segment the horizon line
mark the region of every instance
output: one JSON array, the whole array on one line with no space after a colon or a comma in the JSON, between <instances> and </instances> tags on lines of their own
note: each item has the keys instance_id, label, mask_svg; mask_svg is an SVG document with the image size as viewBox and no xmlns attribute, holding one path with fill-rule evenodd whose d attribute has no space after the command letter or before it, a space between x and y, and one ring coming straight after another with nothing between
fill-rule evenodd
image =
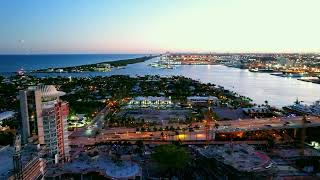
<instances>
[{"instance_id":1,"label":"horizon line","mask_svg":"<svg viewBox=\"0 0 320 180\"><path fill-rule=\"evenodd\" d=\"M171 54L320 54L320 52L235 52L237 51L231 52L202 52L184 51L168 51L164 52L160 52L154 53L155 52L149 53L129 53L124 52L118 53L114 52L114 53L107 52L103 53L102 52L98 53L90 52L81 52L77 53L73 52L67 53L60 52L54 53L4 53L0 53L0 56L9 55L54 55L113 55L111 54L118 55L131 55L159 55L168 53Z\"/></svg>"}]
</instances>

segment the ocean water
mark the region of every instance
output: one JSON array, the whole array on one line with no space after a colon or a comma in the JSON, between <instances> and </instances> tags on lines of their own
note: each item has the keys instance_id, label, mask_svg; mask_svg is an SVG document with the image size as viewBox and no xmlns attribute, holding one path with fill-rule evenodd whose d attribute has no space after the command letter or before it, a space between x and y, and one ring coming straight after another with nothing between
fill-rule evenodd
<instances>
[{"instance_id":1,"label":"ocean water","mask_svg":"<svg viewBox=\"0 0 320 180\"><path fill-rule=\"evenodd\" d=\"M26 70L35 70L44 68L55 67L63 67L79 65L110 61L117 60L135 58L144 56L144 54L59 54L55 55L0 55L0 72L15 72L22 68Z\"/></svg>"},{"instance_id":2,"label":"ocean water","mask_svg":"<svg viewBox=\"0 0 320 180\"><path fill-rule=\"evenodd\" d=\"M153 63L160 58L154 58L144 62L128 65L123 69L115 69L109 72L94 72L72 73L36 73L30 74L39 77L53 77L60 76L77 78L78 77L85 77L104 76L119 75L142 76L149 75L172 76L185 76L206 83L210 82L224 87L245 96L252 98L255 103L260 104L264 104L264 100L268 100L269 104L274 106L281 107L287 105L291 105L298 98L308 104L320 99L320 85L301 81L294 78L285 78L272 75L268 73L255 73L247 70L228 67L220 65L184 65L174 69L160 69L149 66L149 64ZM69 62L61 62L61 60L54 62L57 56L53 54L53 57L46 57L53 62L45 62L44 66L51 66L58 63L59 61L61 66L77 64L85 64L97 62L100 62L100 58L92 58L90 62L87 58L76 58L72 61L73 58L67 57L65 61L69 58ZM109 60L117 58L121 59L125 57L138 57L142 55L122 55L118 56L114 55L110 56L111 55L99 56L100 57L106 57L101 61ZM29 60L24 63L18 63L20 64L24 64L29 67L39 67L39 65L28 64ZM41 61L40 57L36 57L37 61ZM30 60L30 62L36 62L36 60ZM82 55L73 55L76 56L84 56ZM0 65L4 64L0 61Z\"/></svg>"}]
</instances>

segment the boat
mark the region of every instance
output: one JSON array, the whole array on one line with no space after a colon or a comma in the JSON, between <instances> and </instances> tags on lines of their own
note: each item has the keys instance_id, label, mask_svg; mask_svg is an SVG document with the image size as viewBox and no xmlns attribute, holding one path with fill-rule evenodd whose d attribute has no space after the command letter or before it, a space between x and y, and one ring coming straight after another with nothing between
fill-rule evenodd
<instances>
[{"instance_id":1,"label":"boat","mask_svg":"<svg viewBox=\"0 0 320 180\"><path fill-rule=\"evenodd\" d=\"M292 73L294 74L290 73L285 75L288 75L285 77L299 78L303 77L305 75L298 73Z\"/></svg>"},{"instance_id":2,"label":"boat","mask_svg":"<svg viewBox=\"0 0 320 180\"><path fill-rule=\"evenodd\" d=\"M261 68L263 69L257 68L250 68L249 71L252 72L265 72L269 73L274 72L274 70L270 68Z\"/></svg>"},{"instance_id":3,"label":"boat","mask_svg":"<svg viewBox=\"0 0 320 180\"><path fill-rule=\"evenodd\" d=\"M259 69L259 72L273 72L274 70L270 68L266 68L262 69Z\"/></svg>"},{"instance_id":4,"label":"boat","mask_svg":"<svg viewBox=\"0 0 320 180\"><path fill-rule=\"evenodd\" d=\"M295 113L299 115L311 115L312 113L312 112L308 105L304 104L303 104L297 99L293 105L283 107L283 109L290 112Z\"/></svg>"},{"instance_id":5,"label":"boat","mask_svg":"<svg viewBox=\"0 0 320 180\"><path fill-rule=\"evenodd\" d=\"M20 76L24 76L25 74L25 72L23 68L21 68L21 69L17 71L17 75Z\"/></svg>"},{"instance_id":6,"label":"boat","mask_svg":"<svg viewBox=\"0 0 320 180\"><path fill-rule=\"evenodd\" d=\"M150 64L149 65L149 66L154 67L159 67L159 64L157 63L152 63Z\"/></svg>"},{"instance_id":7,"label":"boat","mask_svg":"<svg viewBox=\"0 0 320 180\"><path fill-rule=\"evenodd\" d=\"M312 115L320 116L320 100L315 101L310 107L311 112L312 110Z\"/></svg>"},{"instance_id":8,"label":"boat","mask_svg":"<svg viewBox=\"0 0 320 180\"><path fill-rule=\"evenodd\" d=\"M166 64L166 68L169 69L175 69L174 66L168 64L167 66Z\"/></svg>"},{"instance_id":9,"label":"boat","mask_svg":"<svg viewBox=\"0 0 320 180\"><path fill-rule=\"evenodd\" d=\"M249 71L252 72L259 72L259 69L257 68L250 68Z\"/></svg>"}]
</instances>

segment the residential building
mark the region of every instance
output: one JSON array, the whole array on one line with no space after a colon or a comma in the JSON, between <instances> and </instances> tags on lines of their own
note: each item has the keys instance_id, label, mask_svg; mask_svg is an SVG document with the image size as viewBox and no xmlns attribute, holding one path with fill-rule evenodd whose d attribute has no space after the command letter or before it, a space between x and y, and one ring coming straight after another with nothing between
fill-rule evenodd
<instances>
[{"instance_id":1,"label":"residential building","mask_svg":"<svg viewBox=\"0 0 320 180\"><path fill-rule=\"evenodd\" d=\"M148 107L162 107L169 106L173 105L173 104L170 97L169 98L165 97L159 97L149 96L147 97L139 96L134 98L128 103L130 107L131 106Z\"/></svg>"},{"instance_id":2,"label":"residential building","mask_svg":"<svg viewBox=\"0 0 320 180\"><path fill-rule=\"evenodd\" d=\"M25 90L21 90L19 93L22 124L22 143L24 144L28 143L28 139L31 135L36 136L39 144L47 146L48 153L50 157L55 157L56 161L65 160L69 159L69 151L70 151L68 139L67 122L67 117L69 113L69 106L67 102L61 101L59 97L64 95L65 93L57 90L53 85L43 85L35 87L31 87Z\"/></svg>"}]
</instances>

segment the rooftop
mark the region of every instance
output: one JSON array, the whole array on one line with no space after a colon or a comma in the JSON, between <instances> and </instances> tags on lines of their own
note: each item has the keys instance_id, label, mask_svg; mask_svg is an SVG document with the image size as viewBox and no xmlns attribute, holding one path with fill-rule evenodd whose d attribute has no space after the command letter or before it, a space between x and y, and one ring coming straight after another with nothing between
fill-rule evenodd
<instances>
[{"instance_id":1,"label":"rooftop","mask_svg":"<svg viewBox=\"0 0 320 180\"><path fill-rule=\"evenodd\" d=\"M13 167L13 156L15 152L15 150L13 146L6 146L0 149L0 163L1 161L0 170L0 179L6 179L12 175ZM23 167L29 162L35 158L38 154L37 148L36 145L28 145L22 148L21 155L22 167Z\"/></svg>"},{"instance_id":2,"label":"rooftop","mask_svg":"<svg viewBox=\"0 0 320 180\"><path fill-rule=\"evenodd\" d=\"M200 101L203 100L201 101L214 100L218 100L218 98L214 96L190 96L186 98L188 99L186 100L193 100Z\"/></svg>"},{"instance_id":3,"label":"rooftop","mask_svg":"<svg viewBox=\"0 0 320 180\"><path fill-rule=\"evenodd\" d=\"M200 154L207 158L213 158L223 163L224 164L231 166L237 170L246 172L259 171L267 170L272 167L272 163L270 158L268 156L261 152L257 151L251 146L243 144L226 144L228 145L220 146L210 146L206 148L203 148L198 150Z\"/></svg>"},{"instance_id":4,"label":"rooftop","mask_svg":"<svg viewBox=\"0 0 320 180\"><path fill-rule=\"evenodd\" d=\"M138 96L134 98L134 100L139 101L145 101L143 100L152 101L157 101L157 100L161 101L165 101L170 100L170 99L166 97L162 97L148 96L146 97L142 96Z\"/></svg>"},{"instance_id":5,"label":"rooftop","mask_svg":"<svg viewBox=\"0 0 320 180\"><path fill-rule=\"evenodd\" d=\"M1 112L0 115L0 121L11 118L15 115L15 112L13 111L4 111L6 112Z\"/></svg>"},{"instance_id":6,"label":"rooftop","mask_svg":"<svg viewBox=\"0 0 320 180\"><path fill-rule=\"evenodd\" d=\"M273 152L283 158L297 158L302 157L301 152L301 148L287 147L282 147L279 149L274 149ZM304 148L304 157L320 157L320 152L315 149L311 148Z\"/></svg>"},{"instance_id":7,"label":"rooftop","mask_svg":"<svg viewBox=\"0 0 320 180\"><path fill-rule=\"evenodd\" d=\"M40 91L42 96L45 97L57 97L65 95L65 92L59 91L58 92L54 85L40 85L38 86L29 87L29 90L38 90Z\"/></svg>"},{"instance_id":8,"label":"rooftop","mask_svg":"<svg viewBox=\"0 0 320 180\"><path fill-rule=\"evenodd\" d=\"M76 159L71 162L67 163L62 167L54 167L50 169L48 174L51 178L52 177L62 174L71 172L72 173L81 173L96 172L100 172L105 175L112 178L119 179L125 179L136 176L140 171L140 167L136 163L129 161L122 161L118 164L113 162L110 157L100 156L90 158L86 156L83 156L77 159Z\"/></svg>"}]
</instances>

